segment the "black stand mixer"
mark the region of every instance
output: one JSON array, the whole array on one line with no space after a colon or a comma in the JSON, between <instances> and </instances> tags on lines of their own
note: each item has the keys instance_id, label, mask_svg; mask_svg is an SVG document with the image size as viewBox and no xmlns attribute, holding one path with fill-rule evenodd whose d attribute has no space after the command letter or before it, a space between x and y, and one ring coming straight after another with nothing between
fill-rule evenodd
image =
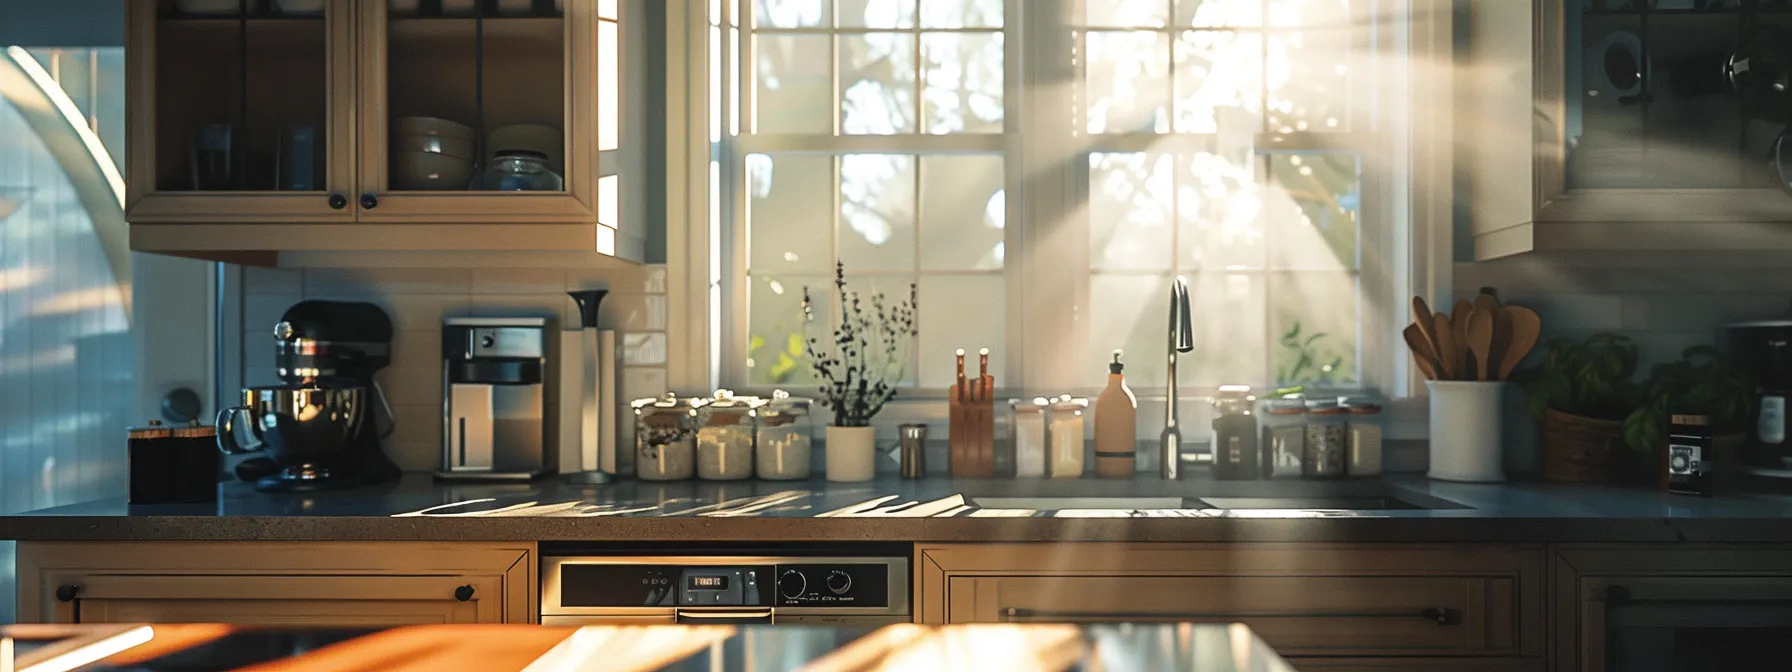
<instances>
[{"instance_id":1,"label":"black stand mixer","mask_svg":"<svg viewBox=\"0 0 1792 672\"><path fill-rule=\"evenodd\" d=\"M305 492L346 488L396 479L400 472L380 448L380 441L391 433L391 412L373 375L389 364L393 326L388 316L376 305L358 302L304 301L290 307L275 328L277 373L284 384L244 389L242 405L221 410L217 421L219 448L228 454L266 450L267 457L248 460L238 467L238 475L255 482L258 490L273 492ZM244 446L238 442L234 421L243 416L259 445ZM380 431L373 406L376 401L383 408L389 427Z\"/></svg>"}]
</instances>

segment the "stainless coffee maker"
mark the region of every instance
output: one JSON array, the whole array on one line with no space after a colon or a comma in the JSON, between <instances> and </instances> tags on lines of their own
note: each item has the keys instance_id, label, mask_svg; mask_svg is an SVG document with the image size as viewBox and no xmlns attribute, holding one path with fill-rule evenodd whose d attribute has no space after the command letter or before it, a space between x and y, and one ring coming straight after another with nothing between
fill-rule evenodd
<instances>
[{"instance_id":1,"label":"stainless coffee maker","mask_svg":"<svg viewBox=\"0 0 1792 672\"><path fill-rule=\"evenodd\" d=\"M557 334L548 318L448 318L442 331L444 420L442 465L437 477L448 479L498 480L528 480L555 472L557 465L558 428L548 416L546 373L549 369L548 334Z\"/></svg>"},{"instance_id":2,"label":"stainless coffee maker","mask_svg":"<svg viewBox=\"0 0 1792 672\"><path fill-rule=\"evenodd\" d=\"M376 305L361 302L303 301L289 308L275 327L277 376L283 381L281 385L245 388L241 405L221 410L217 419L219 448L227 453L266 451L267 457L248 460L237 468L239 475L253 475L258 491L303 492L345 488L397 479L399 471L381 450L380 441L392 432L392 416L373 374L389 364L393 329L389 317ZM244 416L256 444L240 444L236 419ZM374 409L376 403L385 410L388 426L381 432Z\"/></svg>"}]
</instances>

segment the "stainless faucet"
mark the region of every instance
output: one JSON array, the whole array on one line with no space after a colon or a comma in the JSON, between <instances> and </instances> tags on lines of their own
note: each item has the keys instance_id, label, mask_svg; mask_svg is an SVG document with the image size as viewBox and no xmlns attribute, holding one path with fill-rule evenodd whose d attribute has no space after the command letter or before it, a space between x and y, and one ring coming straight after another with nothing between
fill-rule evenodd
<instances>
[{"instance_id":1,"label":"stainless faucet","mask_svg":"<svg viewBox=\"0 0 1792 672\"><path fill-rule=\"evenodd\" d=\"M1188 290L1184 279L1178 275L1171 289L1168 331L1167 366L1168 388L1166 398L1166 410L1165 425L1160 436L1161 477L1166 480L1175 480L1179 478L1181 435L1179 424L1177 370L1178 354L1193 351L1193 337Z\"/></svg>"}]
</instances>

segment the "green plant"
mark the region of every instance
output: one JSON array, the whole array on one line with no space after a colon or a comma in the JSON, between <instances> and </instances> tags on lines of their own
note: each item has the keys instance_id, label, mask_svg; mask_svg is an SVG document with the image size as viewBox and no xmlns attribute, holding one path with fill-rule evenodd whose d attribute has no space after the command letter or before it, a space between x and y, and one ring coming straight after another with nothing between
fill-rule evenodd
<instances>
[{"instance_id":1,"label":"green plant","mask_svg":"<svg viewBox=\"0 0 1792 672\"><path fill-rule=\"evenodd\" d=\"M1644 399L1643 387L1631 380L1638 366L1638 348L1629 338L1609 333L1598 333L1579 343L1568 339L1556 339L1549 342L1544 362L1513 377L1525 387L1529 412L1541 421L1548 409L1595 419L1618 420L1628 416Z\"/></svg>"},{"instance_id":2,"label":"green plant","mask_svg":"<svg viewBox=\"0 0 1792 672\"><path fill-rule=\"evenodd\" d=\"M766 362L769 358L764 374L766 382L776 385L782 385L790 381L797 373L800 361L805 352L803 337L798 333L792 333L785 336L784 348L767 351L768 342L765 337L758 334L749 335L748 355L758 362Z\"/></svg>"},{"instance_id":3,"label":"green plant","mask_svg":"<svg viewBox=\"0 0 1792 672\"><path fill-rule=\"evenodd\" d=\"M896 387L907 372L908 357L919 334L916 318L917 287L910 282L907 300L886 306L882 292L873 292L863 300L858 292L847 291L843 264L837 264L834 282L838 321L831 326L826 340L812 333L806 337L806 347L809 363L817 376L822 403L834 412L833 427L864 427L896 393ZM804 287L802 305L806 333L817 325L810 289Z\"/></svg>"},{"instance_id":4,"label":"green plant","mask_svg":"<svg viewBox=\"0 0 1792 672\"><path fill-rule=\"evenodd\" d=\"M1755 414L1754 383L1749 373L1734 368L1713 346L1702 345L1685 349L1680 360L1654 365L1645 384L1645 401L1624 419L1623 429L1626 446L1636 453L1652 453L1662 448L1671 414L1695 414L1708 416L1713 431L1718 434L1740 433Z\"/></svg>"},{"instance_id":5,"label":"green plant","mask_svg":"<svg viewBox=\"0 0 1792 672\"><path fill-rule=\"evenodd\" d=\"M1279 344L1283 350L1282 363L1277 366L1276 380L1277 384L1296 384L1315 383L1323 385L1334 383L1343 371L1344 355L1330 354L1326 341L1331 337L1325 332L1316 332L1303 335L1301 322L1295 320L1289 330L1279 337Z\"/></svg>"}]
</instances>

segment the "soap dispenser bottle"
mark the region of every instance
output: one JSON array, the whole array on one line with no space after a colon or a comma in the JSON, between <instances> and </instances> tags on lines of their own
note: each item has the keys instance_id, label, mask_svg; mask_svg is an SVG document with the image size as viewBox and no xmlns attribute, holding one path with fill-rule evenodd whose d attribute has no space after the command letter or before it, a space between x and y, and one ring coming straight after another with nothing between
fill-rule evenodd
<instances>
[{"instance_id":1,"label":"soap dispenser bottle","mask_svg":"<svg viewBox=\"0 0 1792 672\"><path fill-rule=\"evenodd\" d=\"M1097 399L1095 409L1095 470L1098 476L1105 478L1131 478L1135 470L1136 436L1136 397L1124 381L1122 351L1114 350L1107 385Z\"/></svg>"}]
</instances>

